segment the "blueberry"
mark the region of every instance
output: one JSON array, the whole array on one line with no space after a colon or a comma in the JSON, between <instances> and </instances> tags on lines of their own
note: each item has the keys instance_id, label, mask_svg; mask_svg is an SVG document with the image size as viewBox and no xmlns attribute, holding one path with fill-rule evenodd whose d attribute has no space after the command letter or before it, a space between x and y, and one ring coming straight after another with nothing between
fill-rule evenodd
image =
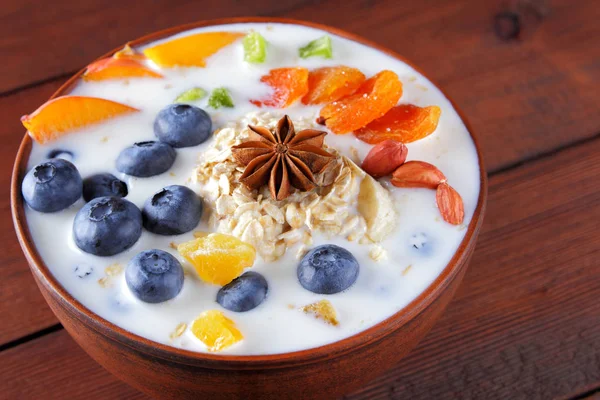
<instances>
[{"instance_id":1,"label":"blueberry","mask_svg":"<svg viewBox=\"0 0 600 400\"><path fill-rule=\"evenodd\" d=\"M169 145L165 143L153 141L146 141L144 142L139 142L123 150L119 155L116 162L117 170L128 175L139 177L148 177L157 175L167 171L174 163L176 156L175 150Z\"/></svg>"},{"instance_id":2,"label":"blueberry","mask_svg":"<svg viewBox=\"0 0 600 400\"><path fill-rule=\"evenodd\" d=\"M428 240L427 236L423 233L419 233L417 234L413 234L410 239L409 242L411 246L417 250L422 249L427 246L428 242Z\"/></svg>"},{"instance_id":3,"label":"blueberry","mask_svg":"<svg viewBox=\"0 0 600 400\"><path fill-rule=\"evenodd\" d=\"M99 256L110 256L121 252L131 247L141 237L142 227L142 218L140 210L132 203L124 199L116 197L99 197L84 205L75 216L73 227L73 235L76 245L85 252Z\"/></svg>"},{"instance_id":4,"label":"blueberry","mask_svg":"<svg viewBox=\"0 0 600 400\"><path fill-rule=\"evenodd\" d=\"M172 185L164 188L156 193L145 202L142 213L144 227L151 232L162 235L176 235L188 232L195 228L198 224L202 215L203 208L202 201L196 193L187 187L178 185Z\"/></svg>"},{"instance_id":5,"label":"blueberry","mask_svg":"<svg viewBox=\"0 0 600 400\"><path fill-rule=\"evenodd\" d=\"M412 235L409 239L409 244L412 250L417 252L421 255L430 255L433 250L432 242L430 238L424 233L420 232Z\"/></svg>"},{"instance_id":6,"label":"blueberry","mask_svg":"<svg viewBox=\"0 0 600 400\"><path fill-rule=\"evenodd\" d=\"M25 202L32 208L37 211L48 213L62 210L68 207L74 203L81 197L82 191L82 179L76 167L69 161L57 158L46 161L35 166L25 176L22 183L22 192Z\"/></svg>"},{"instance_id":7,"label":"blueberry","mask_svg":"<svg viewBox=\"0 0 600 400\"><path fill-rule=\"evenodd\" d=\"M64 159L68 161L72 161L74 158L74 154L73 152L69 150L59 149L52 149L54 150L50 150L47 154L47 158L51 159L54 158L60 158Z\"/></svg>"},{"instance_id":8,"label":"blueberry","mask_svg":"<svg viewBox=\"0 0 600 400\"><path fill-rule=\"evenodd\" d=\"M119 291L111 295L108 299L108 305L110 309L119 313L128 313L131 309L132 305L130 301L124 297L123 292Z\"/></svg>"},{"instance_id":9,"label":"blueberry","mask_svg":"<svg viewBox=\"0 0 600 400\"><path fill-rule=\"evenodd\" d=\"M94 198L107 196L122 197L127 197L128 191L126 183L120 180L113 175L108 173L102 173L87 177L83 182L83 196L85 201L88 202Z\"/></svg>"},{"instance_id":10,"label":"blueberry","mask_svg":"<svg viewBox=\"0 0 600 400\"><path fill-rule=\"evenodd\" d=\"M359 266L358 262L352 254L347 250L341 247L329 244L316 247L307 253L303 258L298 266L297 272L297 276L300 283L304 288L312 292L320 294L334 294L343 291L352 285L356 280L359 273Z\"/></svg>"},{"instance_id":11,"label":"blueberry","mask_svg":"<svg viewBox=\"0 0 600 400\"><path fill-rule=\"evenodd\" d=\"M159 140L168 144L176 148L196 146L207 140L210 136L212 129L212 122L210 116L203 110L195 106L184 104L171 104L160 111L155 120L154 125L154 133Z\"/></svg>"},{"instance_id":12,"label":"blueberry","mask_svg":"<svg viewBox=\"0 0 600 400\"><path fill-rule=\"evenodd\" d=\"M75 265L74 272L77 277L82 279L92 274L94 269L92 268L94 267L88 264L80 264L76 266Z\"/></svg>"},{"instance_id":13,"label":"blueberry","mask_svg":"<svg viewBox=\"0 0 600 400\"><path fill-rule=\"evenodd\" d=\"M184 279L183 268L177 259L170 254L161 250L154 249L141 252L134 257L128 264L125 273L125 277L127 285L133 294L139 299L148 303L159 303L172 299L181 291Z\"/></svg>"},{"instance_id":14,"label":"blueberry","mask_svg":"<svg viewBox=\"0 0 600 400\"><path fill-rule=\"evenodd\" d=\"M261 274L254 272L247 272L242 275L220 289L217 295L217 302L223 307L228 310L236 312L244 312L253 309L262 303L266 297L268 290L268 285L266 280Z\"/></svg>"}]
</instances>

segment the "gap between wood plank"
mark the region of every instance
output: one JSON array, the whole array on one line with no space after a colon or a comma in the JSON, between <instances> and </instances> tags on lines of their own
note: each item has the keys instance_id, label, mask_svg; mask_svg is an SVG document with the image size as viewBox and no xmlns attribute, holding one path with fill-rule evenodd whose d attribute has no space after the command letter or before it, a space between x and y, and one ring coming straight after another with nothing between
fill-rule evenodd
<instances>
[{"instance_id":1,"label":"gap between wood plank","mask_svg":"<svg viewBox=\"0 0 600 400\"><path fill-rule=\"evenodd\" d=\"M487 173L490 177L506 173L532 163L548 158L553 157L562 152L567 150L588 144L600 139L600 132L595 135L577 140L563 146L531 156L519 161L499 168L493 169ZM59 331L63 329L62 324L55 324L4 344L0 346L0 352L6 350L13 348L51 333ZM74 73L70 72L25 85L19 88L2 93L0 93L0 97L5 97L21 90L33 87L42 84L67 78ZM596 395L600 394L600 387L597 387L570 398L567 400L580 400L594 397Z\"/></svg>"},{"instance_id":2,"label":"gap between wood plank","mask_svg":"<svg viewBox=\"0 0 600 400\"><path fill-rule=\"evenodd\" d=\"M538 154L538 155L525 159L519 163L515 163L503 168L498 169L489 173L490 176L500 175L522 167L528 164L537 162L547 158L553 157L566 150L586 145L600 139L600 133L588 138L578 140L560 148ZM0 351L7 350L37 339L48 334L62 330L63 328L61 324L56 324L46 328L12 341L0 346ZM600 392L600 387L596 387L566 399L568 400L579 400L595 398Z\"/></svg>"},{"instance_id":3,"label":"gap between wood plank","mask_svg":"<svg viewBox=\"0 0 600 400\"><path fill-rule=\"evenodd\" d=\"M80 70L76 70L50 77L40 80L28 83L19 87L8 90L4 92L0 93L0 98L8 97L15 94L20 91L30 89L40 85L60 80L69 78Z\"/></svg>"},{"instance_id":4,"label":"gap between wood plank","mask_svg":"<svg viewBox=\"0 0 600 400\"><path fill-rule=\"evenodd\" d=\"M600 139L600 131L592 136L579 139L573 141L560 147L547 151L539 153L521 160L492 170L488 172L488 176L490 177L511 171L524 166L527 164L547 158L552 157L563 151L567 150L590 143Z\"/></svg>"},{"instance_id":5,"label":"gap between wood plank","mask_svg":"<svg viewBox=\"0 0 600 400\"><path fill-rule=\"evenodd\" d=\"M570 398L567 400L578 400L593 399L597 398L599 397L596 397L600 395L600 387L597 387L597 388L587 391L579 395Z\"/></svg>"},{"instance_id":6,"label":"gap between wood plank","mask_svg":"<svg viewBox=\"0 0 600 400\"><path fill-rule=\"evenodd\" d=\"M0 352L16 347L20 345L39 338L48 334L62 330L63 326L59 323L58 324L52 325L48 327L17 339L6 343L0 346Z\"/></svg>"}]
</instances>

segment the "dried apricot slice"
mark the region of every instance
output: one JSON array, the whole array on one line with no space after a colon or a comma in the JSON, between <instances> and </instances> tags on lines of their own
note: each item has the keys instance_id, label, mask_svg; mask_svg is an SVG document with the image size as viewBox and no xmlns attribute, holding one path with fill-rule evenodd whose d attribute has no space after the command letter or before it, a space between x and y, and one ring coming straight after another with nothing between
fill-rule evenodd
<instances>
[{"instance_id":1,"label":"dried apricot slice","mask_svg":"<svg viewBox=\"0 0 600 400\"><path fill-rule=\"evenodd\" d=\"M145 66L136 60L124 58L105 58L88 65L88 66L82 78L86 81L99 81L103 80L124 78L139 77L162 78L163 76L159 73Z\"/></svg>"},{"instance_id":2,"label":"dried apricot slice","mask_svg":"<svg viewBox=\"0 0 600 400\"><path fill-rule=\"evenodd\" d=\"M192 66L201 67L205 67L206 63L206 59L224 47L229 45L246 34L242 32L204 32L173 39L145 49L143 52L147 57L158 65L164 67L177 67L175 66L188 67Z\"/></svg>"},{"instance_id":3,"label":"dried apricot slice","mask_svg":"<svg viewBox=\"0 0 600 400\"><path fill-rule=\"evenodd\" d=\"M55 139L73 130L111 118L115 117L119 115L139 111L135 108L123 104L100 98L79 96L62 96L48 101L31 114L21 117L21 121L25 128L27 128L31 137L38 142L42 144Z\"/></svg>"},{"instance_id":4,"label":"dried apricot slice","mask_svg":"<svg viewBox=\"0 0 600 400\"><path fill-rule=\"evenodd\" d=\"M308 78L309 74L308 69L301 67L293 67L291 68L280 68L271 70L268 75L263 76L260 81L270 86L273 90L270 98L262 100L250 100L251 103L260 107L265 106L279 108L283 108L287 107L303 96L308 92Z\"/></svg>"},{"instance_id":5,"label":"dried apricot slice","mask_svg":"<svg viewBox=\"0 0 600 400\"><path fill-rule=\"evenodd\" d=\"M234 236L217 233L213 233L206 236L197 238L190 241L179 244L177 247L178 252L193 265L201 279L206 282L223 286L230 282L242 274L244 268L253 266L256 255L256 251L253 246L240 240Z\"/></svg>"},{"instance_id":6,"label":"dried apricot slice","mask_svg":"<svg viewBox=\"0 0 600 400\"><path fill-rule=\"evenodd\" d=\"M214 352L222 350L242 340L243 336L236 326L234 322L218 310L209 310L200 314L193 322L191 326L191 332L208 347L209 351Z\"/></svg>"},{"instance_id":7,"label":"dried apricot slice","mask_svg":"<svg viewBox=\"0 0 600 400\"><path fill-rule=\"evenodd\" d=\"M338 100L355 92L366 79L365 75L359 69L343 66L336 66L334 67L325 67L310 71L308 78L308 92L302 99L302 104L319 104L331 102Z\"/></svg>"},{"instance_id":8,"label":"dried apricot slice","mask_svg":"<svg viewBox=\"0 0 600 400\"><path fill-rule=\"evenodd\" d=\"M388 112L398 101L402 94L402 84L398 78L397 74L388 70L384 70L364 82L354 94L328 104L321 109L320 117L331 131L337 134L341 134L351 132L361 128Z\"/></svg>"},{"instance_id":9,"label":"dried apricot slice","mask_svg":"<svg viewBox=\"0 0 600 400\"><path fill-rule=\"evenodd\" d=\"M405 143L409 143L423 138L434 132L437 127L441 113L440 107L436 106L431 106L422 108L411 104L405 104L394 107L383 116L377 119L355 132L356 137L365 142L372 144L376 144L389 139Z\"/></svg>"}]
</instances>

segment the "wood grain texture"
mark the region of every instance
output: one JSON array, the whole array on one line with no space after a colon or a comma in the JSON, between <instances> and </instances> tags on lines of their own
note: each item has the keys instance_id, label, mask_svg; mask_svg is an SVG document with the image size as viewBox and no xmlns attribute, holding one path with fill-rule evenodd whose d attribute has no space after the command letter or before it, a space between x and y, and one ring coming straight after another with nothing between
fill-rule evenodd
<instances>
[{"instance_id":1,"label":"wood grain texture","mask_svg":"<svg viewBox=\"0 0 600 400\"><path fill-rule=\"evenodd\" d=\"M21 346L2 352L1 356L4 368L13 370L14 375L10 375L3 372L0 376L3 390L0 394L0 398L9 399L124 399L132 400L141 399L148 399L148 397L116 379L88 357L72 340L63 330L45 336ZM47 358L51 353L53 357L51 361Z\"/></svg>"},{"instance_id":2,"label":"wood grain texture","mask_svg":"<svg viewBox=\"0 0 600 400\"><path fill-rule=\"evenodd\" d=\"M252 15L269 15L283 12L304 3L300 0L279 1L275 0L255 0L251 2L228 0L201 2L190 0L181 0L175 3L165 0L141 2L132 0L112 1L93 0L77 2L66 0L58 0L50 2L41 2L34 0L4 0L0 18L0 50L3 55L3 73L0 79L0 93L57 76L71 74L102 54L128 41L148 33L177 25L205 19Z\"/></svg>"},{"instance_id":3,"label":"wood grain texture","mask_svg":"<svg viewBox=\"0 0 600 400\"><path fill-rule=\"evenodd\" d=\"M35 88L24 90L6 97L0 97L0 143L0 164L2 168L0 175L0 207L2 214L0 221L0 241L2 245L0 256L3 274L0 280L0 318L2 329L0 329L0 345L45 328L58 322L51 312L39 291L32 283L33 279L30 271L16 238L10 214L9 198L11 167L23 133L23 129L18 117L47 99L62 84L61 80L46 83Z\"/></svg>"},{"instance_id":4,"label":"wood grain texture","mask_svg":"<svg viewBox=\"0 0 600 400\"><path fill-rule=\"evenodd\" d=\"M600 295L600 250L597 229L600 212L600 188L596 182L600 174L597 154L600 150L600 139L592 143L562 152L557 155L498 176L491 179L489 204L484 229L470 268L455 298L440 321L420 346L396 368L391 370L351 399L423 398L450 399L537 399L566 398L600 386L600 304L597 300Z\"/></svg>"},{"instance_id":5,"label":"wood grain texture","mask_svg":"<svg viewBox=\"0 0 600 400\"><path fill-rule=\"evenodd\" d=\"M417 63L444 87L465 112L481 138L489 170L495 171L600 133L600 24L600 9L593 0L547 0L548 12L541 16L524 9L522 38L504 43L493 34L492 16L513 1L442 0L404 1L347 0L342 8L337 1L266 1L176 2L103 2L96 0L76 3L58 0L45 7L31 0L4 0L0 12L0 50L3 57L0 91L2 185L2 251L3 278L0 282L0 345L57 323L33 282L15 238L8 214L8 186L10 167L23 131L17 118L37 107L59 86L57 80L18 92L18 88L70 73L111 48L150 31L199 19L239 15L276 15L322 22L357 33L391 48ZM494 178L486 227L472 266L457 297L423 344L399 366L349 399L428 398L507 398L568 398L600 387L598 287L593 278L598 276L597 228L592 224L599 219L598 194L589 183L598 179L597 142ZM51 398L68 395L72 398L143 398L95 365L62 330L0 354L0 386L10 383L9 398Z\"/></svg>"},{"instance_id":6,"label":"wood grain texture","mask_svg":"<svg viewBox=\"0 0 600 400\"><path fill-rule=\"evenodd\" d=\"M600 188L596 183L600 175L597 155L600 151L600 139L591 143L561 152L557 155L492 178L486 223L470 268L454 300L421 345L398 366L347 399L368 399L534 399L567 398L600 386L600 326L597 319L600 314L600 280L594 279L600 272L597 220L600 215ZM8 382L6 393L8 398L31 397L44 394L50 398L99 399L113 396L139 398L124 384L105 372L70 339L65 331L60 331L0 354L0 382Z\"/></svg>"},{"instance_id":7,"label":"wood grain texture","mask_svg":"<svg viewBox=\"0 0 600 400\"><path fill-rule=\"evenodd\" d=\"M0 37L8 38L0 42L4 70L0 77L0 93L53 76L71 73L112 48L147 33L178 24L217 17L251 15L282 16L320 22L354 32L394 50L423 67L427 73L442 84L470 118L476 131L481 133L488 168L493 171L579 139L597 134L600 126L600 96L596 96L600 83L600 9L593 0L513 1L508 3L547 4L541 13L521 7L523 25L521 39L507 42L497 38L493 30L493 16L506 8L506 1L450 0L397 1L347 0L342 8L337 1L261 0L246 2L227 0L208 4L190 0L178 1L176 7L168 0L139 3L132 1L108 2L97 0L78 2L58 0L44 6L32 1L6 0L8 6L0 17Z\"/></svg>"},{"instance_id":8,"label":"wood grain texture","mask_svg":"<svg viewBox=\"0 0 600 400\"><path fill-rule=\"evenodd\" d=\"M52 310L69 333L94 360L111 372L139 390L162 399L196 399L199 393L215 398L237 400L241 394L254 399L288 399L293 400L337 397L360 388L392 367L412 350L431 328L446 307L461 282L472 255L481 229L488 190L487 179L482 160L478 163L480 192L474 215L453 258L432 284L403 310L385 321L345 339L324 347L307 349L298 353L255 356L232 356L224 360L221 356L209 354L202 355L140 338L116 326L112 326L81 306L70 295L60 288L33 247L24 216L23 202L19 193L19 181L27 170L27 162L33 141L28 137L19 148L11 184L11 208L14 215L18 238L34 274L38 286ZM134 46L186 29L177 27L130 42ZM302 22L360 42L362 38L322 25ZM70 79L54 96L60 96L79 79L83 70ZM242 21L285 23L289 20L274 18L246 18ZM214 25L236 22L235 18L205 22ZM481 158L481 150L477 144L477 155ZM323 388L328 388L328 393L323 393Z\"/></svg>"}]
</instances>

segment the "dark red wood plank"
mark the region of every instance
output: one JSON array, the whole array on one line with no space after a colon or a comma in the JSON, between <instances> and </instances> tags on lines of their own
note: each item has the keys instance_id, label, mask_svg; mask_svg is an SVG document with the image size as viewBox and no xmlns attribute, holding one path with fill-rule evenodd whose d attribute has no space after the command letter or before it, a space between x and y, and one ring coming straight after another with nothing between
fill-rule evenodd
<instances>
[{"instance_id":1,"label":"dark red wood plank","mask_svg":"<svg viewBox=\"0 0 600 400\"><path fill-rule=\"evenodd\" d=\"M492 178L488 211L484 231L475 253L473 262L455 299L441 320L415 352L400 364L350 399L422 398L451 399L459 398L534 399L567 398L600 386L600 366L598 355L600 344L600 279L600 249L596 223L600 217L600 187L596 184L600 174L597 154L600 150L600 139Z\"/></svg>"},{"instance_id":2,"label":"dark red wood plank","mask_svg":"<svg viewBox=\"0 0 600 400\"><path fill-rule=\"evenodd\" d=\"M600 139L500 175L491 178L489 205L485 227L471 266L456 297L440 320L418 348L397 366L348 399L518 399L569 398L600 386L600 365L597 351L600 347L600 301L600 254L596 223L600 214L600 165L597 161L600 150ZM11 383L5 393L11 398L44 394L52 399L64 397L89 399L133 396L132 390L103 371L69 339L65 331L59 331L0 354L0 381Z\"/></svg>"},{"instance_id":3,"label":"dark red wood plank","mask_svg":"<svg viewBox=\"0 0 600 400\"><path fill-rule=\"evenodd\" d=\"M209 4L192 0L180 0L176 2L161 0L141 3L132 0L112 1L95 0L75 2L68 0L57 0L50 2L42 2L34 0L4 0L0 16L0 52L3 56L3 73L0 79L0 93L52 77L71 73L107 51L128 41L154 31L199 20L248 15L266 15L283 13L302 4L301 0L254 0L250 2L223 0Z\"/></svg>"},{"instance_id":4,"label":"dark red wood plank","mask_svg":"<svg viewBox=\"0 0 600 400\"><path fill-rule=\"evenodd\" d=\"M457 2L429 1L417 4L409 2L348 2L348 7L336 11L334 2L321 2L317 4L289 5L288 10L298 17L332 23L363 34L398 50L423 64L426 70L438 75L466 109L482 139L486 159L492 171L504 166L585 138L600 130L600 99L593 87L598 85L598 65L600 45L593 48L596 24L587 22L598 14L591 1L578 1L578 8L563 0L553 2L552 13L544 20L524 25L523 41L506 43L499 41L491 32L490 17L500 6L495 2ZM0 331L0 344L44 328L56 322L46 307L32 282L10 227L11 223L6 212L2 220L5 250L2 260L8 278L0 282L0 316L8 328ZM11 164L23 131L18 120L19 116L34 109L45 100L58 85L58 80L0 98L0 107L3 168L0 177L4 193L2 207L8 211L8 186ZM96 48L114 33L89 44L81 54L85 57L95 57L86 52L91 49L99 53L105 50ZM541 113L527 104L548 104L547 113ZM397 16L396 21L375 25L387 16ZM38 16L35 12L27 17L35 20L49 18L55 15ZM112 8L111 2L99 11L98 19ZM4 9L18 14L21 6L14 4ZM91 5L74 4L73 12ZM419 51L429 43L436 48L428 51ZM64 39L82 41L82 36L74 35ZM496 67L490 69L484 65L490 58ZM365 18L351 18L357 9ZM158 21L166 21L168 14L159 14ZM163 3L156 2L146 5L151 8ZM466 73L457 75L457 66ZM340 16L336 21L330 21L332 15ZM435 34L430 32L433 25L438 29ZM118 25L114 32L127 28ZM78 25L74 29L89 29ZM438 57L443 53L448 52L447 57ZM0 31L7 26L0 24ZM590 55L596 61L588 61Z\"/></svg>"},{"instance_id":5,"label":"dark red wood plank","mask_svg":"<svg viewBox=\"0 0 600 400\"><path fill-rule=\"evenodd\" d=\"M84 353L63 330L61 330L20 346L1 353L3 368L12 370L11 374L1 373L0 380L2 384L2 392L0 398L9 399L103 399L148 399L148 397L118 380L103 369ZM47 358L51 354L52 360Z\"/></svg>"},{"instance_id":6,"label":"dark red wood plank","mask_svg":"<svg viewBox=\"0 0 600 400\"><path fill-rule=\"evenodd\" d=\"M579 139L592 136L600 131L600 96L596 96L600 83L600 9L594 0L514 1L442 0L406 1L390 0L382 1L348 0L342 8L337 1L304 2L297 0L257 0L250 2L224 0L208 6L192 0L179 0L176 6L168 0L145 2L142 6L132 1L109 2L97 0L82 2L59 0L47 4L28 0L6 0L0 20L0 52L3 56L3 72L0 76L0 93L53 76L68 74L108 50L143 34L194 20L233 16L258 15L282 16L316 21L352 31L382 44L406 56L439 81L465 110L477 131L482 133L488 165L493 171ZM493 18L507 3L523 5L518 9L523 18L520 40L502 41L493 32Z\"/></svg>"},{"instance_id":7,"label":"dark red wood plank","mask_svg":"<svg viewBox=\"0 0 600 400\"><path fill-rule=\"evenodd\" d=\"M2 246L0 257L2 268L2 279L0 279L0 318L2 329L0 329L0 345L45 328L58 322L48 307L34 282L26 262L16 238L10 214L9 192L12 167L24 130L20 124L19 117L47 99L60 85L61 80L47 83L32 89L24 90L10 96L0 98L0 140L1 144L0 149L0 198L0 242Z\"/></svg>"}]
</instances>

